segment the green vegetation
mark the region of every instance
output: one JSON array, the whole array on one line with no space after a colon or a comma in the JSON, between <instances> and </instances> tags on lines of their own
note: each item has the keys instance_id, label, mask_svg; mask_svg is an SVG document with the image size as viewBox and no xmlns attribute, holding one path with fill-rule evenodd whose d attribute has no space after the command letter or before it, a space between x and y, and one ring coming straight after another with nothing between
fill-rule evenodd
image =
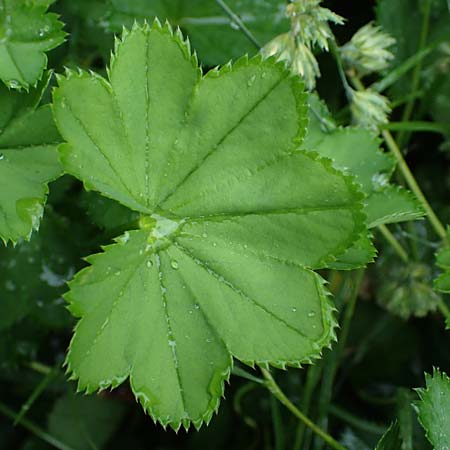
<instances>
[{"instance_id":1,"label":"green vegetation","mask_svg":"<svg viewBox=\"0 0 450 450\"><path fill-rule=\"evenodd\" d=\"M446 296L450 291L450 163L450 7L445 0L385 0L338 3L318 0L0 0L0 448L24 450L176 449L185 448L303 450L411 450L450 450L450 308Z\"/></svg>"}]
</instances>

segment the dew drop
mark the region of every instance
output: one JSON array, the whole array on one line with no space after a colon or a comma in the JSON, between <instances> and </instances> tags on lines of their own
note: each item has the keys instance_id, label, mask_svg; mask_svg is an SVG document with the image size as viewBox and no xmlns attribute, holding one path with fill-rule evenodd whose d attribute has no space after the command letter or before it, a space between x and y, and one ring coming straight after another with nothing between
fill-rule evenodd
<instances>
[{"instance_id":1,"label":"dew drop","mask_svg":"<svg viewBox=\"0 0 450 450\"><path fill-rule=\"evenodd\" d=\"M120 276L121 272L122 271L117 271L116 273L115 271L115 276Z\"/></svg>"},{"instance_id":2,"label":"dew drop","mask_svg":"<svg viewBox=\"0 0 450 450\"><path fill-rule=\"evenodd\" d=\"M14 80L9 80L7 83L8 87L12 89L18 89L20 87L20 83L16 80L12 79Z\"/></svg>"},{"instance_id":3,"label":"dew drop","mask_svg":"<svg viewBox=\"0 0 450 450\"><path fill-rule=\"evenodd\" d=\"M293 307L292 310L292 312L295 312L293 313L297 312L297 308L295 307Z\"/></svg>"},{"instance_id":4,"label":"dew drop","mask_svg":"<svg viewBox=\"0 0 450 450\"><path fill-rule=\"evenodd\" d=\"M3 153L0 153L0 160L3 160L5 157Z\"/></svg>"},{"instance_id":5,"label":"dew drop","mask_svg":"<svg viewBox=\"0 0 450 450\"><path fill-rule=\"evenodd\" d=\"M202 236L203 238L207 238L208 234L207 236L207 233L203 233Z\"/></svg>"},{"instance_id":6,"label":"dew drop","mask_svg":"<svg viewBox=\"0 0 450 450\"><path fill-rule=\"evenodd\" d=\"M146 263L147 268L151 268L153 264L151 260L148 260Z\"/></svg>"},{"instance_id":7,"label":"dew drop","mask_svg":"<svg viewBox=\"0 0 450 450\"><path fill-rule=\"evenodd\" d=\"M239 30L239 25L234 21L230 21L230 25L232 29L237 30Z\"/></svg>"},{"instance_id":8,"label":"dew drop","mask_svg":"<svg viewBox=\"0 0 450 450\"><path fill-rule=\"evenodd\" d=\"M194 307L197 311L198 310L200 309L200 305L199 304L195 304Z\"/></svg>"},{"instance_id":9,"label":"dew drop","mask_svg":"<svg viewBox=\"0 0 450 450\"><path fill-rule=\"evenodd\" d=\"M256 79L256 75L253 75L248 81L247 83L248 87L251 87L254 83Z\"/></svg>"},{"instance_id":10,"label":"dew drop","mask_svg":"<svg viewBox=\"0 0 450 450\"><path fill-rule=\"evenodd\" d=\"M171 263L171 267L176 270L179 268L178 262L176 260L172 260Z\"/></svg>"},{"instance_id":11,"label":"dew drop","mask_svg":"<svg viewBox=\"0 0 450 450\"><path fill-rule=\"evenodd\" d=\"M314 311L310 311L307 316L310 318L311 318L315 317L316 313Z\"/></svg>"}]
</instances>

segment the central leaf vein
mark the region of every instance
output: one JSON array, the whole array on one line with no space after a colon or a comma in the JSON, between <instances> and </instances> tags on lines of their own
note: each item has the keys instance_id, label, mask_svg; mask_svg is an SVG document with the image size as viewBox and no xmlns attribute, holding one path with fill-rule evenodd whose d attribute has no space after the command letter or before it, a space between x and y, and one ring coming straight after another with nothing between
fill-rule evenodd
<instances>
[{"instance_id":1,"label":"central leaf vein","mask_svg":"<svg viewBox=\"0 0 450 450\"><path fill-rule=\"evenodd\" d=\"M166 293L166 288L163 283L163 273L161 269L161 261L159 252L156 252L155 255L156 267L158 271L158 276L160 287L161 292L161 296L167 329L168 335L168 345L171 350L173 358L174 367L179 387L179 392L183 411L187 416L186 408L186 404L183 386L180 373L176 345L176 341L171 323L170 316L168 309Z\"/></svg>"}]
</instances>

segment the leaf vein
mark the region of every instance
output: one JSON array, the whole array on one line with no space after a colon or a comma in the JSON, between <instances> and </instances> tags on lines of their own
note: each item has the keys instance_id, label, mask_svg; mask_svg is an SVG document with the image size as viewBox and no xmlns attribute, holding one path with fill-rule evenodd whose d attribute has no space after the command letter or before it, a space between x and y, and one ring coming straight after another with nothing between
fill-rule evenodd
<instances>
[{"instance_id":1,"label":"leaf vein","mask_svg":"<svg viewBox=\"0 0 450 450\"><path fill-rule=\"evenodd\" d=\"M248 301L281 323L292 331L306 339L306 340L311 341L311 339L306 335L299 330L292 326L283 319L267 308L259 303L254 299L249 296L242 290L223 276L219 274L206 263L206 262L199 259L185 247L178 242L174 242L174 245L187 256L194 261L194 263L201 267L208 273L214 277L218 282L223 284L229 288L235 293L245 300Z\"/></svg>"},{"instance_id":2,"label":"leaf vein","mask_svg":"<svg viewBox=\"0 0 450 450\"><path fill-rule=\"evenodd\" d=\"M159 205L162 205L182 187L185 183L205 162L209 158L220 148L223 143L243 122L273 91L284 81L288 74L286 74L278 80L269 88L267 92L250 107L248 111L241 116L235 125L230 128L225 134L206 154L185 176L181 181L179 181L169 194L167 194L163 200L159 202Z\"/></svg>"}]
</instances>

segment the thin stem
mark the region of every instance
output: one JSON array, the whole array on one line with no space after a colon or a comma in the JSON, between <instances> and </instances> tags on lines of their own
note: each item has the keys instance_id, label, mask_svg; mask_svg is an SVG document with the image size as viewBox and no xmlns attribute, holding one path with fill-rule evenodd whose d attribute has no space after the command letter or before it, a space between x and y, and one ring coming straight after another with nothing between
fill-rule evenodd
<instances>
[{"instance_id":1,"label":"thin stem","mask_svg":"<svg viewBox=\"0 0 450 450\"><path fill-rule=\"evenodd\" d=\"M16 425L21 422L30 409L33 404L46 389L50 383L55 377L57 373L57 366L53 370L46 374L34 390L26 401L22 406L13 424Z\"/></svg>"},{"instance_id":2,"label":"thin stem","mask_svg":"<svg viewBox=\"0 0 450 450\"><path fill-rule=\"evenodd\" d=\"M54 368L52 367L36 361L31 362L27 365L34 371L44 375L48 375L54 371Z\"/></svg>"},{"instance_id":3,"label":"thin stem","mask_svg":"<svg viewBox=\"0 0 450 450\"><path fill-rule=\"evenodd\" d=\"M57 439L27 419L21 419L20 425L27 429L36 436L45 442L57 449L62 450L75 450L74 448L67 445ZM9 418L15 420L18 414L16 413L3 403L0 403L0 413Z\"/></svg>"},{"instance_id":4,"label":"thin stem","mask_svg":"<svg viewBox=\"0 0 450 450\"><path fill-rule=\"evenodd\" d=\"M216 2L222 9L239 28L242 32L255 47L260 50L262 46L259 42L251 32L246 26L240 17L236 14L233 11L223 0L216 0Z\"/></svg>"},{"instance_id":5,"label":"thin stem","mask_svg":"<svg viewBox=\"0 0 450 450\"><path fill-rule=\"evenodd\" d=\"M396 252L403 262L408 263L409 259L407 252L404 249L399 242L387 227L387 226L383 224L378 226L379 231L380 231L385 239L386 239Z\"/></svg>"},{"instance_id":6,"label":"thin stem","mask_svg":"<svg viewBox=\"0 0 450 450\"><path fill-rule=\"evenodd\" d=\"M306 416L290 401L277 384L271 374L267 369L261 368L261 371L266 381L265 385L270 392L295 416L300 420L316 434L322 438L329 446L337 450L348 450L331 436L320 428Z\"/></svg>"},{"instance_id":7,"label":"thin stem","mask_svg":"<svg viewBox=\"0 0 450 450\"><path fill-rule=\"evenodd\" d=\"M302 411L308 416L311 404L312 395L316 387L321 375L322 371L322 365L319 363L309 367L307 373L306 378L306 382L303 389L302 394L300 406ZM296 433L294 444L292 450L300 450L305 447L303 447L304 437L306 429L304 422L299 422Z\"/></svg>"},{"instance_id":8,"label":"thin stem","mask_svg":"<svg viewBox=\"0 0 450 450\"><path fill-rule=\"evenodd\" d=\"M339 294L336 300L337 304L341 300L342 306L346 300L345 310L342 316L341 325L341 331L334 351L327 354L324 363L324 373L322 380L318 403L319 404L317 421L319 425L324 428L327 424L327 418L329 406L332 400L334 383L339 365L343 355L350 327L364 274L364 268L347 274L346 282Z\"/></svg>"},{"instance_id":9,"label":"thin stem","mask_svg":"<svg viewBox=\"0 0 450 450\"><path fill-rule=\"evenodd\" d=\"M450 127L446 124L430 122L422 121L410 121L408 122L391 122L387 124L382 125L381 128L392 131L422 132L432 132L441 134L446 135L450 134Z\"/></svg>"},{"instance_id":10,"label":"thin stem","mask_svg":"<svg viewBox=\"0 0 450 450\"><path fill-rule=\"evenodd\" d=\"M399 167L409 187L414 193L424 209L428 217L431 224L438 235L444 242L447 242L447 234L445 228L435 213L427 200L405 160L397 144L391 134L388 130L383 130L382 134L387 146L396 159Z\"/></svg>"},{"instance_id":11,"label":"thin stem","mask_svg":"<svg viewBox=\"0 0 450 450\"><path fill-rule=\"evenodd\" d=\"M431 8L432 0L426 0L420 35L419 39L419 43L418 52L424 50L428 36L429 28L429 23ZM422 67L423 59L419 59L413 73L412 81L411 92L414 93L418 90L420 83L420 78ZM404 122L409 120L412 114L415 103L415 99L413 96L406 105L402 117L402 121ZM398 137L398 141L401 148L404 144L406 133L404 132L400 132Z\"/></svg>"},{"instance_id":12,"label":"thin stem","mask_svg":"<svg viewBox=\"0 0 450 450\"><path fill-rule=\"evenodd\" d=\"M339 50L335 42L332 40L330 44L330 48L335 60L340 78L345 91L346 96L348 101L351 102L354 95L354 92L348 81L343 67L342 60L340 55Z\"/></svg>"}]
</instances>

